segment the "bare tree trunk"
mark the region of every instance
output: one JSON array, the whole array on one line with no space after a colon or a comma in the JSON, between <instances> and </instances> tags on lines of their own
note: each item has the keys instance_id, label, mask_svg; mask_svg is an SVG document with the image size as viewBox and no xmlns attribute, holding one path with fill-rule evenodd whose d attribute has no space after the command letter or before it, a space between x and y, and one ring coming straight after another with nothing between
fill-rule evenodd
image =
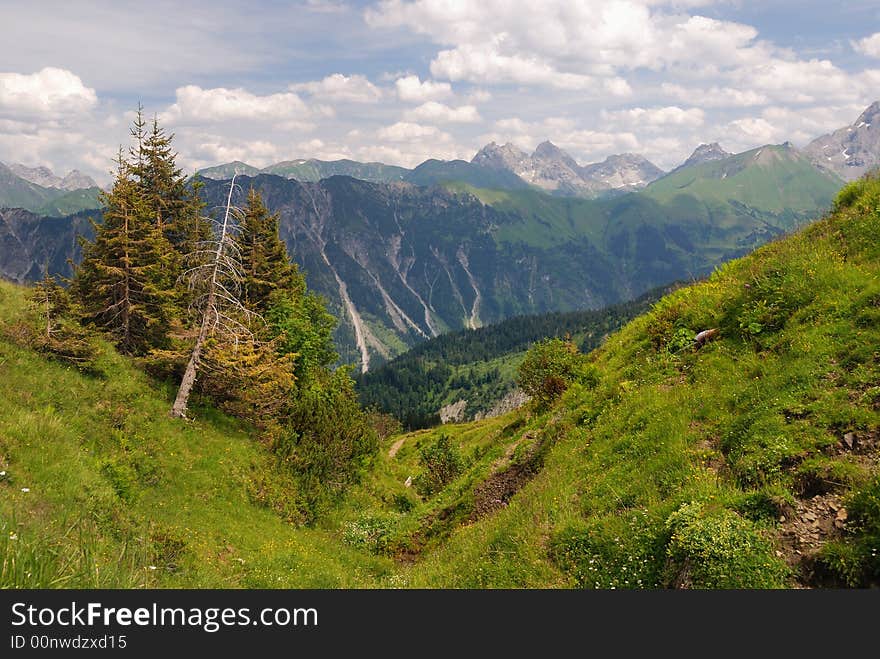
<instances>
[{"instance_id":1,"label":"bare tree trunk","mask_svg":"<svg viewBox=\"0 0 880 659\"><path fill-rule=\"evenodd\" d=\"M208 284L207 296L203 309L200 330L178 390L170 415L175 418L186 418L188 400L197 376L202 349L211 328L216 326L220 316L217 305L223 298L223 288L220 282L222 268L221 263L230 228L230 216L231 202L235 181L234 174L230 186L224 218L213 259L208 265L211 275ZM233 301L241 306L238 300Z\"/></svg>"},{"instance_id":2,"label":"bare tree trunk","mask_svg":"<svg viewBox=\"0 0 880 659\"><path fill-rule=\"evenodd\" d=\"M208 329L207 314L203 319L202 325L177 393L171 412L171 416L175 418L186 418L188 399L196 379L198 366L203 345L207 337Z\"/></svg>"}]
</instances>

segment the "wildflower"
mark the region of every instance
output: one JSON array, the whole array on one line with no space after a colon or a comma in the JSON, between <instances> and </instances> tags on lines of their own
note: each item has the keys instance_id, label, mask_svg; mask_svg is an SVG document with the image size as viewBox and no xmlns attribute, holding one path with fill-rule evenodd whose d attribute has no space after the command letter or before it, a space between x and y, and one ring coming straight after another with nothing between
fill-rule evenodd
<instances>
[{"instance_id":1,"label":"wildflower","mask_svg":"<svg viewBox=\"0 0 880 659\"><path fill-rule=\"evenodd\" d=\"M18 535L13 531L10 531L9 535L9 539L13 541L18 539Z\"/></svg>"},{"instance_id":2,"label":"wildflower","mask_svg":"<svg viewBox=\"0 0 880 659\"><path fill-rule=\"evenodd\" d=\"M156 570L157 568L157 567L153 565L149 565L148 568L150 570Z\"/></svg>"},{"instance_id":3,"label":"wildflower","mask_svg":"<svg viewBox=\"0 0 880 659\"><path fill-rule=\"evenodd\" d=\"M28 493L30 490L30 488L26 487L24 487L20 490L24 493Z\"/></svg>"}]
</instances>

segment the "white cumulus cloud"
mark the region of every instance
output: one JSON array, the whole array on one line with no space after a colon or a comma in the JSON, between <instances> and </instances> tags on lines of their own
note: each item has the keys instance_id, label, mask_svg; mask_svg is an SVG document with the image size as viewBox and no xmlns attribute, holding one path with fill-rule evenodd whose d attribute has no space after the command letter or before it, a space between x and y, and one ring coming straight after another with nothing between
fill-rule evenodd
<instances>
[{"instance_id":1,"label":"white cumulus cloud","mask_svg":"<svg viewBox=\"0 0 880 659\"><path fill-rule=\"evenodd\" d=\"M234 89L218 88L204 89L192 84L176 89L176 101L161 116L162 120L178 124L222 122L232 120L279 121L287 121L307 118L310 113L306 105L295 93L289 92L259 96L240 88Z\"/></svg>"},{"instance_id":2,"label":"white cumulus cloud","mask_svg":"<svg viewBox=\"0 0 880 659\"><path fill-rule=\"evenodd\" d=\"M645 108L638 107L625 110L602 112L602 117L607 121L633 126L650 126L654 127L675 126L701 126L705 121L705 112L699 108L684 109L676 106Z\"/></svg>"},{"instance_id":3,"label":"white cumulus cloud","mask_svg":"<svg viewBox=\"0 0 880 659\"><path fill-rule=\"evenodd\" d=\"M51 67L47 67L33 74L7 73L0 73L0 113L6 116L47 119L73 115L91 110L97 105L98 99L95 90L86 86L78 76L68 70Z\"/></svg>"},{"instance_id":4,"label":"white cumulus cloud","mask_svg":"<svg viewBox=\"0 0 880 659\"><path fill-rule=\"evenodd\" d=\"M417 121L448 123L476 123L482 120L475 106L471 105L465 105L457 107L453 107L434 101L429 101L409 111L405 114L405 118Z\"/></svg>"},{"instance_id":5,"label":"white cumulus cloud","mask_svg":"<svg viewBox=\"0 0 880 659\"><path fill-rule=\"evenodd\" d=\"M416 75L409 75L397 79L395 82L396 91L399 99L406 102L422 102L445 99L453 95L451 85L447 82L437 82L430 80L423 81Z\"/></svg>"},{"instance_id":6,"label":"white cumulus cloud","mask_svg":"<svg viewBox=\"0 0 880 659\"><path fill-rule=\"evenodd\" d=\"M330 101L360 103L374 103L380 100L382 96L381 90L368 80L365 76L359 75L347 76L339 73L335 73L319 81L315 81L290 85L290 91L303 91L323 101Z\"/></svg>"},{"instance_id":7,"label":"white cumulus cloud","mask_svg":"<svg viewBox=\"0 0 880 659\"><path fill-rule=\"evenodd\" d=\"M441 131L433 126L427 126L410 122L398 122L392 125L384 127L378 130L377 135L380 139L395 142L400 142L427 137L433 137L441 135Z\"/></svg>"},{"instance_id":8,"label":"white cumulus cloud","mask_svg":"<svg viewBox=\"0 0 880 659\"><path fill-rule=\"evenodd\" d=\"M854 48L859 52L874 58L880 58L880 32L877 32L869 36L853 43Z\"/></svg>"}]
</instances>

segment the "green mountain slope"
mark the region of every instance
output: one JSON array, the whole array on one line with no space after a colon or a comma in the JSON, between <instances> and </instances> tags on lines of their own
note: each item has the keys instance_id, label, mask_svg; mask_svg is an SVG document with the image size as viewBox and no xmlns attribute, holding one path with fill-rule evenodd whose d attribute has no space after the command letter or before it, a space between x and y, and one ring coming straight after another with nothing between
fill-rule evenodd
<instances>
[{"instance_id":1,"label":"green mountain slope","mask_svg":"<svg viewBox=\"0 0 880 659\"><path fill-rule=\"evenodd\" d=\"M486 188L504 190L531 189L531 186L512 172L480 166L463 160L457 160L445 161L433 159L428 159L406 175L405 180L416 185L426 186L453 183L463 183L478 188Z\"/></svg>"},{"instance_id":2,"label":"green mountain slope","mask_svg":"<svg viewBox=\"0 0 880 659\"><path fill-rule=\"evenodd\" d=\"M233 175L237 175L242 174L250 176L257 176L262 170L240 161L233 161L233 162L202 169L198 171L199 175L206 178L225 180L231 179Z\"/></svg>"},{"instance_id":3,"label":"green mountain slope","mask_svg":"<svg viewBox=\"0 0 880 659\"><path fill-rule=\"evenodd\" d=\"M173 390L157 384L106 346L98 364L104 375L91 377L17 346L8 335L27 314L23 289L0 281L0 441L0 587L352 587L381 584L391 561L362 554L337 542L332 532L293 527L285 518L285 479L247 427L211 409L197 409L193 423L173 422L168 413Z\"/></svg>"},{"instance_id":4,"label":"green mountain slope","mask_svg":"<svg viewBox=\"0 0 880 659\"><path fill-rule=\"evenodd\" d=\"M315 182L333 176L340 175L378 183L389 183L402 180L410 170L397 166L387 165L375 162L363 163L347 159L332 161L322 161L314 159L307 160L286 161L264 168L262 173L273 174L302 181Z\"/></svg>"},{"instance_id":5,"label":"green mountain slope","mask_svg":"<svg viewBox=\"0 0 880 659\"><path fill-rule=\"evenodd\" d=\"M63 191L46 188L30 182L17 176L6 165L0 164L0 208L23 208L30 210L40 207L63 193Z\"/></svg>"},{"instance_id":6,"label":"green mountain slope","mask_svg":"<svg viewBox=\"0 0 880 659\"><path fill-rule=\"evenodd\" d=\"M332 176L341 175L363 180L380 183L388 183L404 180L410 169L374 162L366 163L345 159L330 161L323 161L316 159L301 159L280 162L261 169L239 161L224 164L199 170L198 174L205 178L217 180L228 180L235 174L255 177L262 173L275 175L304 182L316 182Z\"/></svg>"},{"instance_id":7,"label":"green mountain slope","mask_svg":"<svg viewBox=\"0 0 880 659\"><path fill-rule=\"evenodd\" d=\"M675 292L612 337L589 357L589 367L551 410L520 411L502 418L414 433L389 441L389 455L348 516L348 525L378 529L378 550L419 561L409 585L472 587L571 586L589 588L854 586L880 583L880 388L880 212L880 180L845 190L837 214L724 267L705 282ZM426 457L452 454L459 474L436 493L416 493L405 481L426 472ZM708 328L720 330L717 339L696 348L695 333Z\"/></svg>"},{"instance_id":8,"label":"green mountain slope","mask_svg":"<svg viewBox=\"0 0 880 659\"><path fill-rule=\"evenodd\" d=\"M838 191L844 181L829 172L817 169L807 157L789 145L768 145L747 152L681 169L650 184L644 194L660 201L670 202L680 195L689 195L701 199L704 203L731 204L741 205L758 217L787 228L795 225L797 215L812 212Z\"/></svg>"},{"instance_id":9,"label":"green mountain slope","mask_svg":"<svg viewBox=\"0 0 880 659\"><path fill-rule=\"evenodd\" d=\"M719 269L707 281L673 292L591 352L566 393L549 409L525 408L502 417L388 438L364 482L313 528L295 528L285 513L285 480L247 428L209 409L198 410L195 422L172 421L166 414L172 393L107 348L98 363L104 376L86 376L18 346L17 322L28 322L22 288L0 283L0 553L0 586L136 586L655 587L726 587L865 586L880 583L880 388L880 180L846 187L836 214ZM696 332L717 328L717 339L696 347Z\"/></svg>"},{"instance_id":10,"label":"green mountain slope","mask_svg":"<svg viewBox=\"0 0 880 659\"><path fill-rule=\"evenodd\" d=\"M36 214L48 217L60 217L72 215L87 210L95 210L102 207L101 190L97 187L91 187L67 192L52 199L34 210Z\"/></svg>"},{"instance_id":11,"label":"green mountain slope","mask_svg":"<svg viewBox=\"0 0 880 659\"><path fill-rule=\"evenodd\" d=\"M0 163L0 208L21 208L40 215L56 217L72 214L84 210L101 208L99 199L100 189L96 187L70 191L57 188L47 188L28 181L18 176L8 167Z\"/></svg>"}]
</instances>

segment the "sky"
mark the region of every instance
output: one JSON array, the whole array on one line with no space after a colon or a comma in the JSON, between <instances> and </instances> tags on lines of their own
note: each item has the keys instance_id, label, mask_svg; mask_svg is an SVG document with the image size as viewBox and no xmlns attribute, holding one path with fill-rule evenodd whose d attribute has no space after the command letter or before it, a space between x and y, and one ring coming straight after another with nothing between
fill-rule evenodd
<instances>
[{"instance_id":1,"label":"sky","mask_svg":"<svg viewBox=\"0 0 880 659\"><path fill-rule=\"evenodd\" d=\"M817 136L853 122L868 104L880 99L880 3L876 0L821 1L593 0L385 0L358 2L318 0L104 2L0 0L5 35L0 43L0 162L47 166L62 175L74 167L106 184L119 148L128 145L130 122L139 103L173 135L179 163L187 172L237 159L259 167L294 158L353 159L413 167L428 158L469 160L486 142L512 143L529 152L548 138L584 165L617 153L640 153L665 170L679 165L700 143L717 142L732 153L785 140L801 147Z\"/></svg>"}]
</instances>

